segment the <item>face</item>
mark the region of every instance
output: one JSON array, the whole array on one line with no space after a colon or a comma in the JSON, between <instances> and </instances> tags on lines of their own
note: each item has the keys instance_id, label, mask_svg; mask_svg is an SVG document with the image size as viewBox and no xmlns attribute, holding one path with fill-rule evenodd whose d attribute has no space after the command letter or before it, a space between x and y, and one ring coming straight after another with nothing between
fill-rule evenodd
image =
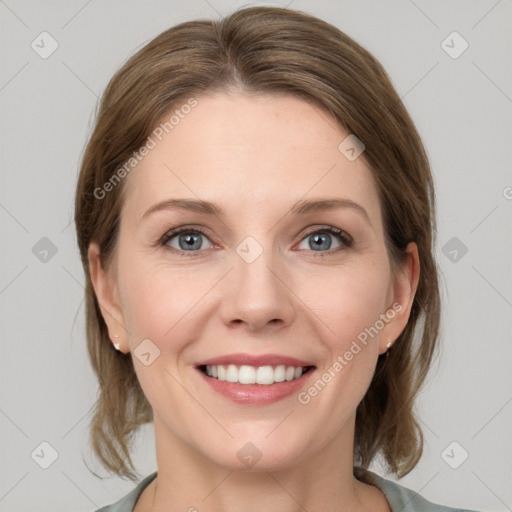
<instances>
[{"instance_id":1,"label":"face","mask_svg":"<svg viewBox=\"0 0 512 512\"><path fill-rule=\"evenodd\" d=\"M417 256L412 243L409 262L393 277L386 247L377 190L371 174L362 157L349 161L337 147L348 135L328 114L299 99L282 95L217 94L197 97L197 105L165 135L127 177L115 265L107 271L98 264L97 247L91 244L90 255L93 282L111 337L116 333L123 352L130 352L140 384L153 409L156 430L170 446L185 446L203 459L235 471L249 467L244 455L259 457L257 469L273 470L301 463L339 443L352 443L355 411L370 384L379 354L400 334L406 324L417 280ZM195 202L189 209L174 200Z\"/></svg>"}]
</instances>

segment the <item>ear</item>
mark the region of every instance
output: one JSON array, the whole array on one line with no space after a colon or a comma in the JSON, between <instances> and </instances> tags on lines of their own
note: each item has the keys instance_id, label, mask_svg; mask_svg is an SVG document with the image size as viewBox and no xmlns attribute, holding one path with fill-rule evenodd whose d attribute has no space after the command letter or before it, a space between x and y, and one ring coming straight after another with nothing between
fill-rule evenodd
<instances>
[{"instance_id":1,"label":"ear","mask_svg":"<svg viewBox=\"0 0 512 512\"><path fill-rule=\"evenodd\" d=\"M390 295L391 299L386 314L390 319L381 333L381 337L379 343L379 354L385 353L390 347L387 346L389 342L394 343L405 328L408 321L419 281L420 269L418 250L417 243L411 242L407 246L404 260L391 286Z\"/></svg>"},{"instance_id":2,"label":"ear","mask_svg":"<svg viewBox=\"0 0 512 512\"><path fill-rule=\"evenodd\" d=\"M109 336L114 345L119 343L119 350L125 353L129 351L127 332L117 289L116 280L114 273L110 268L107 272L103 267L100 256L100 249L96 242L92 242L89 246L88 253L88 257L91 279L95 294L99 304L102 315L108 328Z\"/></svg>"}]
</instances>

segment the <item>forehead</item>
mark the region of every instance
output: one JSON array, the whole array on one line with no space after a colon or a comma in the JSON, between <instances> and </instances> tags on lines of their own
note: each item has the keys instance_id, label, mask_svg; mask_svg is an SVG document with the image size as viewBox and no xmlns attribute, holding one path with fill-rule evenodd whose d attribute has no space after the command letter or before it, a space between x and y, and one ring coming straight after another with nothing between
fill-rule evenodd
<instances>
[{"instance_id":1,"label":"forehead","mask_svg":"<svg viewBox=\"0 0 512 512\"><path fill-rule=\"evenodd\" d=\"M150 135L155 145L127 177L125 204L139 216L154 203L176 197L199 198L221 204L226 211L258 211L280 204L282 208L304 198L337 197L348 198L363 204L371 216L379 215L377 192L369 169L361 157L351 162L339 151L338 146L349 134L324 110L301 99L288 95L260 95L236 93L218 93L196 97L197 105L181 112L178 104L161 121L166 123L177 109L181 115L175 115L172 123Z\"/></svg>"}]
</instances>

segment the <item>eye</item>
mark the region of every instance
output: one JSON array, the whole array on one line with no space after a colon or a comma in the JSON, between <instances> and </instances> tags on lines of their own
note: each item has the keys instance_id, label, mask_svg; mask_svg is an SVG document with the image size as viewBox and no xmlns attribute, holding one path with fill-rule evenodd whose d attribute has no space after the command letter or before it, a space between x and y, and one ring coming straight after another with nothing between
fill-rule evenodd
<instances>
[{"instance_id":1,"label":"eye","mask_svg":"<svg viewBox=\"0 0 512 512\"><path fill-rule=\"evenodd\" d=\"M314 231L307 234L301 243L307 243L308 247L302 247L302 249L311 250L317 252L335 252L351 246L353 242L351 237L346 233L340 229L329 226ZM332 240L333 238L337 239L338 245L332 248Z\"/></svg>"},{"instance_id":2,"label":"eye","mask_svg":"<svg viewBox=\"0 0 512 512\"><path fill-rule=\"evenodd\" d=\"M213 247L213 245L204 232L197 228L192 229L190 228L179 228L166 233L161 241L161 244L175 251L195 252ZM203 247L203 241L205 239L209 241L211 247Z\"/></svg>"},{"instance_id":3,"label":"eye","mask_svg":"<svg viewBox=\"0 0 512 512\"><path fill-rule=\"evenodd\" d=\"M184 256L191 256L198 255L202 250L211 249L214 245L203 230L198 228L180 227L167 232L161 239L160 244L169 250ZM326 226L309 233L304 237L301 243L302 244L307 242L307 247L299 247L299 249L305 249L320 253L334 253L349 247L352 245L353 241L349 235L340 229L330 226ZM204 247L203 240L207 240L209 246ZM332 248L334 238L336 246ZM318 254L318 256L323 256L323 254Z\"/></svg>"}]
</instances>

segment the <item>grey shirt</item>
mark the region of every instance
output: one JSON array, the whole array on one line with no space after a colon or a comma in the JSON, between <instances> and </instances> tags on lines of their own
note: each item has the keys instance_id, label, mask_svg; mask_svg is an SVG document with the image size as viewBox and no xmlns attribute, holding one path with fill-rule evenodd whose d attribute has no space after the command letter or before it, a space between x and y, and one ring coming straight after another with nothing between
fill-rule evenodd
<instances>
[{"instance_id":1,"label":"grey shirt","mask_svg":"<svg viewBox=\"0 0 512 512\"><path fill-rule=\"evenodd\" d=\"M367 471L365 481L371 483L379 488L385 496L390 505L392 512L476 512L466 509L445 507L441 505L437 505L423 498L417 493L394 482L383 478L377 474ZM135 504L144 489L157 475L156 471L144 479L130 492L114 504L108 505L97 510L96 512L133 512Z\"/></svg>"}]
</instances>

